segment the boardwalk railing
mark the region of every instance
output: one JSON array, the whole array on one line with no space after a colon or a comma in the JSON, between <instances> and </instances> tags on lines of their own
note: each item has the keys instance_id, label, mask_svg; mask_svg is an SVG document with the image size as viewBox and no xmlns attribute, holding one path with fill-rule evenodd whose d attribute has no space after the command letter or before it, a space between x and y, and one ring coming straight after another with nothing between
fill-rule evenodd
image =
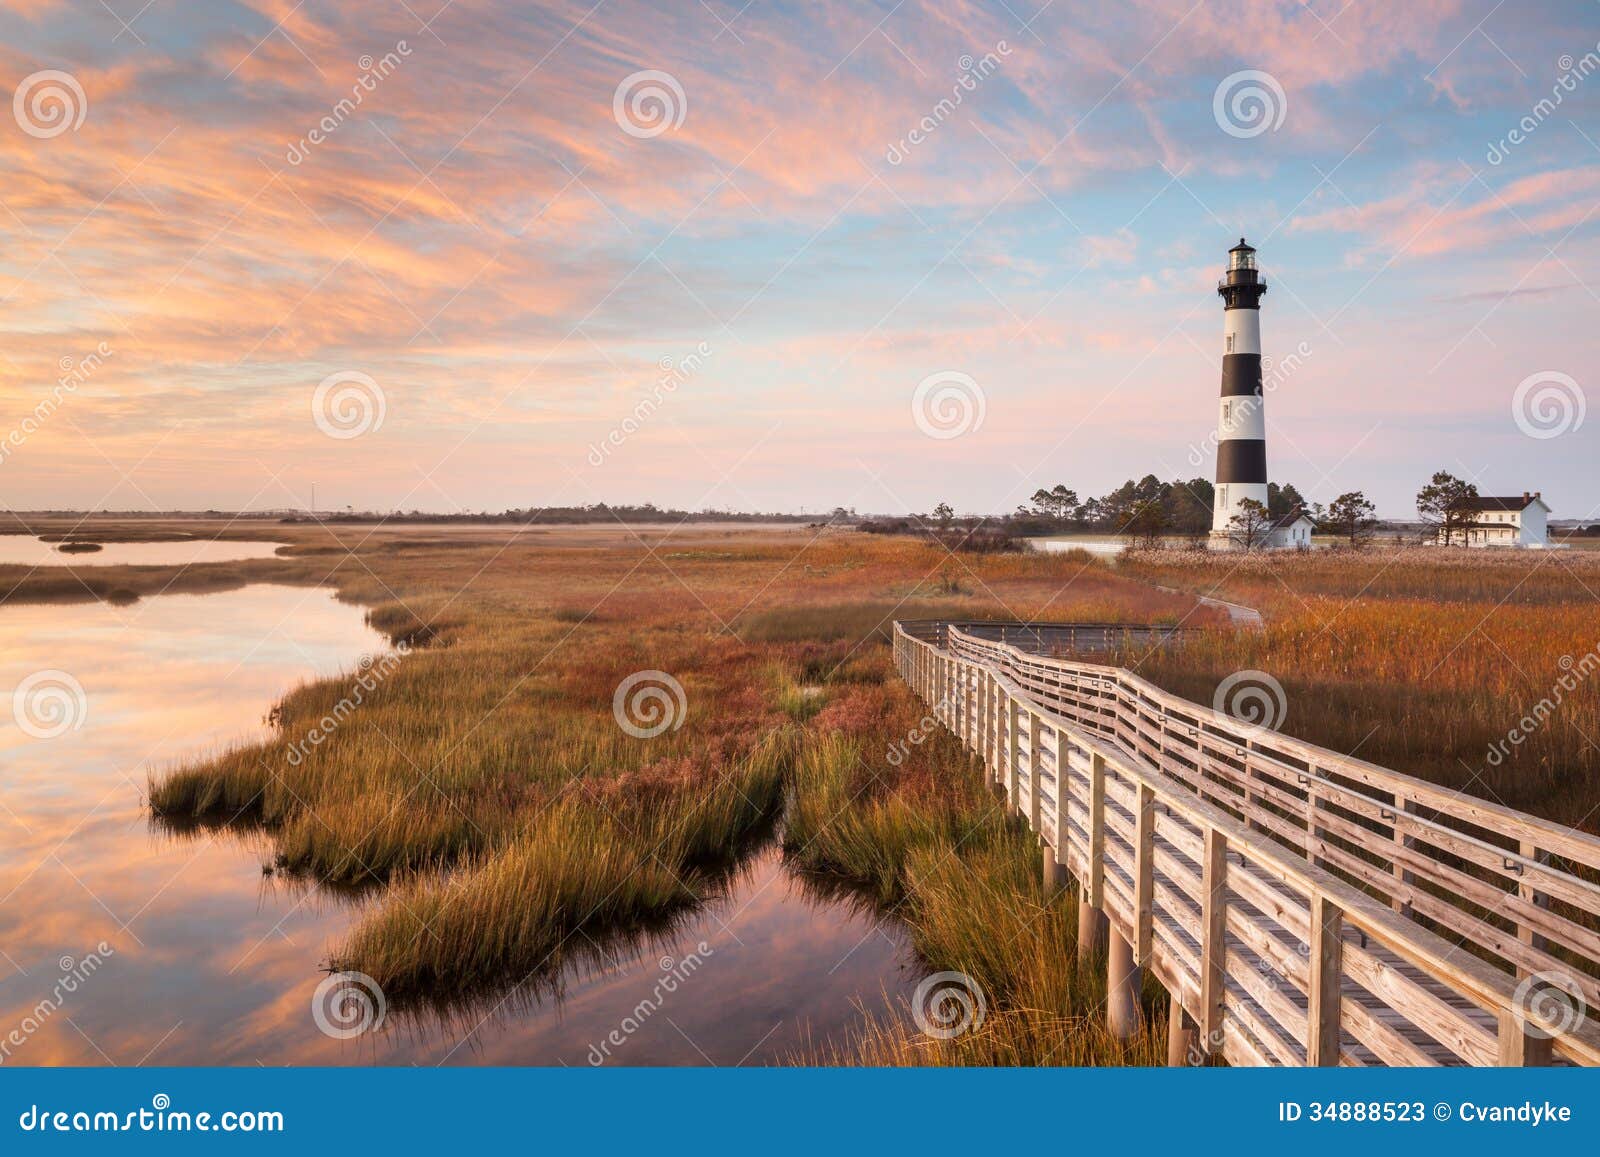
<instances>
[{"instance_id":1,"label":"boardwalk railing","mask_svg":"<svg viewBox=\"0 0 1600 1157\"><path fill-rule=\"evenodd\" d=\"M1600 1033L1587 1014L1600 1008L1600 839L1248 724L1163 691L1124 668L1032 653L1051 649L1015 632L1011 639L953 624L910 623L895 627L895 660L902 675L945 725L981 758L989 776L1044 841L1046 865L1075 879L1082 907L1080 951L1099 919L1109 923L1112 1028L1130 1030L1139 967L1151 969L1174 999L1172 1058L1216 1054L1234 1064L1600 1064Z\"/></svg>"}]
</instances>

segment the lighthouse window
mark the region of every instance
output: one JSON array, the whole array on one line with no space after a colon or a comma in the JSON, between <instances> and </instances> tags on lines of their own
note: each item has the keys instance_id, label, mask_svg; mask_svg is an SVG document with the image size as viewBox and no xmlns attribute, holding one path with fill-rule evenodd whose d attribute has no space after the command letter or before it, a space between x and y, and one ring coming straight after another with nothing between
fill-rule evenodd
<instances>
[{"instance_id":1,"label":"lighthouse window","mask_svg":"<svg viewBox=\"0 0 1600 1157\"><path fill-rule=\"evenodd\" d=\"M1230 333L1226 337L1226 353L1234 353L1235 335Z\"/></svg>"},{"instance_id":2,"label":"lighthouse window","mask_svg":"<svg viewBox=\"0 0 1600 1157\"><path fill-rule=\"evenodd\" d=\"M1231 424L1232 418L1232 406L1231 402L1224 402L1222 416L1224 425Z\"/></svg>"}]
</instances>

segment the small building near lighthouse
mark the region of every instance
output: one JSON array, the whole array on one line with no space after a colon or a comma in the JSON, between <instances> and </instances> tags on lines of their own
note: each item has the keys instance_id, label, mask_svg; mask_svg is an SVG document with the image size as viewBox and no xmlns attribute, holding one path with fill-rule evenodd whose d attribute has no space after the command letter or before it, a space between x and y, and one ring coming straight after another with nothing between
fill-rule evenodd
<instances>
[{"instance_id":1,"label":"small building near lighthouse","mask_svg":"<svg viewBox=\"0 0 1600 1157\"><path fill-rule=\"evenodd\" d=\"M1311 545L1311 537L1315 530L1315 522L1302 510L1296 510L1272 522L1265 545L1270 548L1281 549L1309 549Z\"/></svg>"}]
</instances>

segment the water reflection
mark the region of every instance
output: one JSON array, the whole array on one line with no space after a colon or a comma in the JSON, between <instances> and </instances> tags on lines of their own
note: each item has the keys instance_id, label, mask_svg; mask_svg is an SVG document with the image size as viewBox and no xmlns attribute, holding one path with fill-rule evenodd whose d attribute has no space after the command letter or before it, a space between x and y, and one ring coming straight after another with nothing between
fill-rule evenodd
<instances>
[{"instance_id":1,"label":"water reflection","mask_svg":"<svg viewBox=\"0 0 1600 1157\"><path fill-rule=\"evenodd\" d=\"M195 540L156 542L106 542L93 552L70 548L63 552L60 544L25 535L0 534L0 565L93 567L119 565L187 565L273 558L281 544L261 541Z\"/></svg>"},{"instance_id":2,"label":"water reflection","mask_svg":"<svg viewBox=\"0 0 1600 1157\"><path fill-rule=\"evenodd\" d=\"M860 1019L854 1005L905 997L915 979L902 935L867 909L823 894L787 871L774 847L724 877L715 900L658 929L576 945L560 974L447 1008L394 1009L380 1030L342 1041L320 1032L311 1014L322 962L372 897L262 873L271 856L271 837L261 831L158 828L142 806L147 771L264 731L266 710L298 679L336 673L385 645L356 608L337 603L326 591L256 586L222 594L166 596L141 603L136 617L108 605L0 607L0 1064L307 1064L436 1063L567 1064L730 1064L782 1060L808 1041L837 1037ZM42 671L68 675L82 688L83 712L53 738L41 738L8 711L14 689ZM663 979L693 955L695 966L666 992ZM92 973L62 988L93 959Z\"/></svg>"}]
</instances>

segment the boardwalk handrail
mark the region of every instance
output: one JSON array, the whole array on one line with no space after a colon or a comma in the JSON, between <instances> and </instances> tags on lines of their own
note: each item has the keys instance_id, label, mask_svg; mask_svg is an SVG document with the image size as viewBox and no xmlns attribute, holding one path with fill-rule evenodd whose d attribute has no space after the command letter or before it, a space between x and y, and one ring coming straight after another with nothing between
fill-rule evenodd
<instances>
[{"instance_id":1,"label":"boardwalk handrail","mask_svg":"<svg viewBox=\"0 0 1600 1157\"><path fill-rule=\"evenodd\" d=\"M952 626L939 632L896 626L894 658L906 680L975 753L1078 884L1083 901L1106 913L1114 930L1198 1024L1204 1048L1239 1064L1523 1064L1561 1061L1600 1065L1600 1036L1581 1014L1597 1002L1595 914L1600 914L1600 887L1573 870L1600 868L1600 840L1241 722L1168 693L1122 668L1043 656ZM1553 988L1575 1013L1547 1033L1534 1010Z\"/></svg>"}]
</instances>

